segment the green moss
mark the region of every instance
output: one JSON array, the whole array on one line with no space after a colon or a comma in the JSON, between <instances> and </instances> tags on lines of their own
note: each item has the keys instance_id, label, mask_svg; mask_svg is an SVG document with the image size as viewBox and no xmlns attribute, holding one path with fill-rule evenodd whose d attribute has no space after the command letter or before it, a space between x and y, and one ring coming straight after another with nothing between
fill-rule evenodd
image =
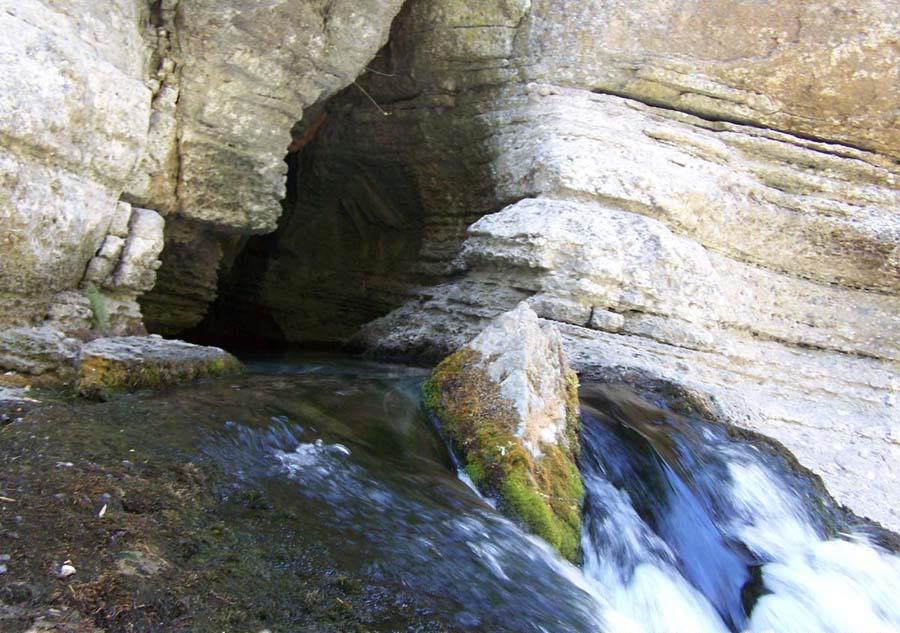
<instances>
[{"instance_id":1,"label":"green moss","mask_svg":"<svg viewBox=\"0 0 900 633\"><path fill-rule=\"evenodd\" d=\"M228 371L228 364L225 357L218 357L220 358L215 358L209 361L206 368L207 373L212 376L218 376Z\"/></svg>"},{"instance_id":2,"label":"green moss","mask_svg":"<svg viewBox=\"0 0 900 633\"><path fill-rule=\"evenodd\" d=\"M482 485L485 481L485 473L483 467L480 463L470 462L465 466L463 470L469 477L476 487Z\"/></svg>"},{"instance_id":3,"label":"green moss","mask_svg":"<svg viewBox=\"0 0 900 633\"><path fill-rule=\"evenodd\" d=\"M513 404L500 396L497 386L480 366L480 355L466 348L448 357L434 371L423 387L424 404L441 420L442 428L466 462L464 470L483 493L498 498L503 512L549 542L565 557L574 562L580 562L581 513L584 493L580 475L575 464L579 431L577 378L572 372L567 378L567 447L546 447L544 456L536 460L522 447L515 435L518 416Z\"/></svg>"},{"instance_id":4,"label":"green moss","mask_svg":"<svg viewBox=\"0 0 900 633\"><path fill-rule=\"evenodd\" d=\"M92 399L107 400L113 393L141 389L156 389L170 385L187 383L200 379L225 375L240 372L241 364L230 355L206 360L186 360L182 362L124 361L112 360L97 356L87 356L80 367L78 388L81 395Z\"/></svg>"},{"instance_id":5,"label":"green moss","mask_svg":"<svg viewBox=\"0 0 900 633\"><path fill-rule=\"evenodd\" d=\"M92 314L92 327L105 336L109 335L110 329L109 316L105 298L95 284L87 284L84 288L82 292L89 302Z\"/></svg>"},{"instance_id":6,"label":"green moss","mask_svg":"<svg viewBox=\"0 0 900 633\"><path fill-rule=\"evenodd\" d=\"M567 420L566 435L568 443L576 457L580 451L580 436L581 428L580 411L579 388L579 381L576 373L570 369L566 369L566 416Z\"/></svg>"}]
</instances>

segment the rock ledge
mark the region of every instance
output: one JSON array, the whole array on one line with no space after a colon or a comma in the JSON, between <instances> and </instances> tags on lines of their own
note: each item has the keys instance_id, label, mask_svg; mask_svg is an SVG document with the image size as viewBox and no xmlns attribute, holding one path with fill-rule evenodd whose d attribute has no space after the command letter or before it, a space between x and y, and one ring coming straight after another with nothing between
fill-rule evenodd
<instances>
[{"instance_id":1,"label":"rock ledge","mask_svg":"<svg viewBox=\"0 0 900 633\"><path fill-rule=\"evenodd\" d=\"M146 388L156 388L239 372L241 367L236 358L219 348L198 346L180 341L167 340L160 337L122 337L97 339L84 346L78 381L78 391L82 396L94 399L106 399L115 392Z\"/></svg>"}]
</instances>

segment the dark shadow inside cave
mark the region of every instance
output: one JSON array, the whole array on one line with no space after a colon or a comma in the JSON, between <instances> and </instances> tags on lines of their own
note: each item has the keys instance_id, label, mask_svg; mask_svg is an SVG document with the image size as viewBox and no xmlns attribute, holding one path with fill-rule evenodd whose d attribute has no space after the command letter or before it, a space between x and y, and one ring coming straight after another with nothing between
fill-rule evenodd
<instances>
[{"instance_id":1,"label":"dark shadow inside cave","mask_svg":"<svg viewBox=\"0 0 900 633\"><path fill-rule=\"evenodd\" d=\"M322 107L310 108L292 132L293 142L286 157L288 168L286 195L276 232L241 239L230 256L226 254L219 272L218 294L201 323L180 336L195 342L220 345L237 350L263 350L300 348L331 349L341 347L362 325L401 305L414 281L414 270L423 235L423 212L417 189L405 165L384 155L375 144L360 142L353 133L351 105L339 108L340 95Z\"/></svg>"}]
</instances>

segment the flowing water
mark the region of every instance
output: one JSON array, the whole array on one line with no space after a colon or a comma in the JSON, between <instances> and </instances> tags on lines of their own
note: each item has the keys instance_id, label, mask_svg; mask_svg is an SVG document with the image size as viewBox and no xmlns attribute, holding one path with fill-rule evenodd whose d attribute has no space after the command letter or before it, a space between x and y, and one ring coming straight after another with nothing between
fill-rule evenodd
<instances>
[{"instance_id":1,"label":"flowing water","mask_svg":"<svg viewBox=\"0 0 900 633\"><path fill-rule=\"evenodd\" d=\"M675 415L622 389L594 388L583 392L584 425L582 470L588 494L583 538L586 575L597 582L614 608L650 632L696 631L705 633L736 631L803 633L883 633L900 631L900 559L877 547L873 530L841 513L818 487L798 472L787 458L730 437L724 427Z\"/></svg>"},{"instance_id":2,"label":"flowing water","mask_svg":"<svg viewBox=\"0 0 900 633\"><path fill-rule=\"evenodd\" d=\"M226 471L230 495L250 487L290 514L289 537L314 543L340 566L374 586L403 587L421 613L430 613L443 624L435 630L569 632L685 632L884 633L900 630L900 559L876 545L877 535L848 519L784 457L730 436L723 427L677 416L624 390L596 388L585 390L582 468L587 492L583 541L585 560L582 570L562 561L547 546L508 521L458 477L454 462L420 407L421 370L359 361L251 362L251 374L240 379L184 388L165 396L166 416L177 418L186 448Z\"/></svg>"}]
</instances>

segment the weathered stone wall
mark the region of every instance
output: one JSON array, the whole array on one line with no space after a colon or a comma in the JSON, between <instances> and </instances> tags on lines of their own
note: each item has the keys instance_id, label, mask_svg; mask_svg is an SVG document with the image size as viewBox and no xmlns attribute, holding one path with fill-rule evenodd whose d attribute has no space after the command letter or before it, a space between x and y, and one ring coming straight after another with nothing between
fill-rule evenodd
<instances>
[{"instance_id":1,"label":"weathered stone wall","mask_svg":"<svg viewBox=\"0 0 900 633\"><path fill-rule=\"evenodd\" d=\"M288 340L305 340L304 319L321 322L313 339L343 340L366 318L407 300L397 311L367 327L355 340L381 352L443 353L467 341L488 320L526 299L542 317L558 321L575 367L586 374L629 380L659 379L682 385L725 419L773 434L822 475L839 500L894 527L900 526L896 395L900 330L900 140L897 135L899 7L886 0L769 3L683 0L639 5L611 0L409 0L326 0L113 2L1 1L0 72L0 328L53 322L68 331L91 314L77 290L88 270L124 323L140 321L134 300L157 272L156 290L141 300L161 330L174 333L197 324L215 297L218 268L235 270L230 292L266 309L260 322ZM306 109L351 86L327 105L328 119L309 148L315 168L301 175L303 195L272 238L247 238L275 230L282 211L290 130ZM123 206L165 216L167 241L160 270L144 232L124 235L114 221ZM123 260L129 240L144 248ZM402 256L382 258L402 241Z\"/></svg>"},{"instance_id":2,"label":"weathered stone wall","mask_svg":"<svg viewBox=\"0 0 900 633\"><path fill-rule=\"evenodd\" d=\"M0 3L0 229L4 256L0 260L0 328L41 324L50 314L72 314L83 309L76 291L88 281L96 284L114 311L123 315L121 330L141 329L141 315L135 299L154 284L148 275L139 283L112 283L118 259L129 240L111 226L123 205L189 221L195 233L229 244L238 235L272 231L280 212L285 183L284 151L291 141L290 130L306 107L350 84L384 43L402 0L314 0L183 2L176 0L121 0L100 4L84 1L32 0ZM199 287L175 293L207 296L186 319L198 321L215 294L202 287L217 271L220 261L206 256L196 276L168 265L163 273ZM129 243L148 238L145 230ZM144 268L157 267L150 256ZM91 279L84 277L93 259Z\"/></svg>"},{"instance_id":3,"label":"weathered stone wall","mask_svg":"<svg viewBox=\"0 0 900 633\"><path fill-rule=\"evenodd\" d=\"M422 188L426 221L425 252L448 254L442 261L420 257L436 276L408 304L364 329L357 341L389 353L441 355L468 341L489 319L527 299L542 317L562 323L567 350L579 372L616 380L665 381L683 386L723 418L774 435L823 476L839 500L896 528L898 438L896 403L900 325L900 194L893 106L897 101L896 6L874 1L839 7L821 4L779 5L777 16L760 4L679 2L641 7L612 2L439 2L419 0L400 16L382 75L367 76L365 87L393 115L381 119L362 101L354 111L355 137L367 143L406 131L402 145L411 148L411 168ZM435 160L421 160L419 146L467 167L442 171ZM495 212L458 233L493 201Z\"/></svg>"},{"instance_id":4,"label":"weathered stone wall","mask_svg":"<svg viewBox=\"0 0 900 633\"><path fill-rule=\"evenodd\" d=\"M532 0L529 24L519 45L527 57L522 78L616 94L713 119L747 123L874 150L897 158L900 153L900 132L896 124L896 105L900 99L900 52L896 46L900 32L900 8L896 3L877 0L764 2L725 0L668 0L639 6L618 0Z\"/></svg>"},{"instance_id":5,"label":"weathered stone wall","mask_svg":"<svg viewBox=\"0 0 900 633\"><path fill-rule=\"evenodd\" d=\"M150 115L150 90L144 83L146 56L140 25L144 18L135 0L117 0L101 5L88 1L61 2L38 0L18 2L4 0L0 5L0 113L0 231L3 255L0 259L0 328L33 323L43 318L57 293L74 288L82 279L88 262L101 246L117 208L121 193L137 162L145 139Z\"/></svg>"}]
</instances>

